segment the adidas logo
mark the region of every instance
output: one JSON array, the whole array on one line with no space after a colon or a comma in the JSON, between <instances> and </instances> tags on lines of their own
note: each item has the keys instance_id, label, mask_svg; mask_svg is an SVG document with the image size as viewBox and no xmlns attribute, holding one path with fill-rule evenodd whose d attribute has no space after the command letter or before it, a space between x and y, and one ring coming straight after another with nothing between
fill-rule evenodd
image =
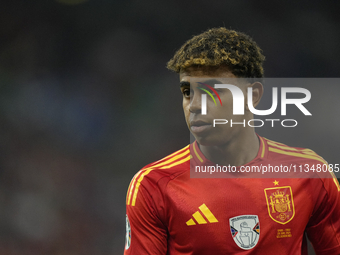
<instances>
[{"instance_id":1,"label":"adidas logo","mask_svg":"<svg viewBox=\"0 0 340 255\"><path fill-rule=\"evenodd\" d=\"M200 211L198 211L193 214L193 218L195 219L198 224L207 224L206 218L210 223L214 223L218 222L218 221L209 209L205 204L203 204L199 207ZM192 218L185 223L189 226L196 225L195 221ZM201 215L203 214L205 217L205 218ZM200 212L201 210L201 214Z\"/></svg>"}]
</instances>

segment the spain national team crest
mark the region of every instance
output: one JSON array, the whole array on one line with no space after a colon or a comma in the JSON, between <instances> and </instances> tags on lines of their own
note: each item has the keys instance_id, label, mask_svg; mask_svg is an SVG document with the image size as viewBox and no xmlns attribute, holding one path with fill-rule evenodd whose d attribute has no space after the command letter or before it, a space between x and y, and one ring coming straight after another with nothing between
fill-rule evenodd
<instances>
[{"instance_id":1,"label":"spain national team crest","mask_svg":"<svg viewBox=\"0 0 340 255\"><path fill-rule=\"evenodd\" d=\"M260 226L259 219L257 215L240 215L242 216L237 216L229 219L231 233L234 240L237 245L241 248L245 250L248 250L253 248L258 242L260 234Z\"/></svg>"},{"instance_id":2,"label":"spain national team crest","mask_svg":"<svg viewBox=\"0 0 340 255\"><path fill-rule=\"evenodd\" d=\"M285 224L289 222L293 219L295 215L295 211L292 191L290 186L286 186L284 187L266 188L264 191L265 193L268 210L269 216L276 222L281 224Z\"/></svg>"}]
</instances>

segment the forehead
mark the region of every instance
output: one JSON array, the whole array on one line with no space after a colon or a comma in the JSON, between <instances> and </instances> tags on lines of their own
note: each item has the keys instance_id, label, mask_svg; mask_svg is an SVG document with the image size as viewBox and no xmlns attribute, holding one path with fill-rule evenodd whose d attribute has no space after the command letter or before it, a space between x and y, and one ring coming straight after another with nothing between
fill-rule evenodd
<instances>
[{"instance_id":1,"label":"forehead","mask_svg":"<svg viewBox=\"0 0 340 255\"><path fill-rule=\"evenodd\" d=\"M180 81L185 81L190 82L190 78L207 78L211 77L232 78L238 78L226 67L207 67L200 66L196 67L189 67L184 70L180 72Z\"/></svg>"}]
</instances>

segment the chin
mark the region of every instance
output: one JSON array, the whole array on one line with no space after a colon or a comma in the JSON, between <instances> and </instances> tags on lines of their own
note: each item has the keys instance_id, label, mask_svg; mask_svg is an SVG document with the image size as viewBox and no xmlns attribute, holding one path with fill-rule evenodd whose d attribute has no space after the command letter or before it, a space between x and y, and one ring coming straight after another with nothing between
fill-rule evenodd
<instances>
[{"instance_id":1,"label":"chin","mask_svg":"<svg viewBox=\"0 0 340 255\"><path fill-rule=\"evenodd\" d=\"M217 146L223 144L223 141L222 143L221 139L209 137L208 136L202 137L198 137L196 136L195 138L198 143L203 146Z\"/></svg>"}]
</instances>

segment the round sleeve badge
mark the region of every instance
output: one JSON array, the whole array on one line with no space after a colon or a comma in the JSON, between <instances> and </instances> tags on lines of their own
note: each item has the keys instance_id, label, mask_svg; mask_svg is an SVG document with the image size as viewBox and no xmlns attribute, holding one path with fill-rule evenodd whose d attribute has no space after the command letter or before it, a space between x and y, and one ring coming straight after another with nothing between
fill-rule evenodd
<instances>
[{"instance_id":1,"label":"round sleeve badge","mask_svg":"<svg viewBox=\"0 0 340 255\"><path fill-rule=\"evenodd\" d=\"M126 230L125 245L125 250L129 249L129 248L131 244L131 229L129 220L127 214L126 216Z\"/></svg>"}]
</instances>

